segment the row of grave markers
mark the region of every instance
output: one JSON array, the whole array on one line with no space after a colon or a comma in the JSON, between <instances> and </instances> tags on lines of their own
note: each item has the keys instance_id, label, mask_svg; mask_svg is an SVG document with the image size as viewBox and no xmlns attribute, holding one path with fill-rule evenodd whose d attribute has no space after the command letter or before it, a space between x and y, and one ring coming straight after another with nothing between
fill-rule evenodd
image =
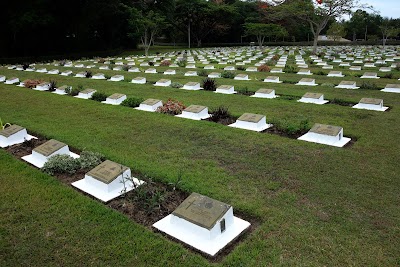
<instances>
[{"instance_id":1,"label":"row of grave markers","mask_svg":"<svg viewBox=\"0 0 400 267\"><path fill-rule=\"evenodd\" d=\"M171 214L160 220L152 226L189 245L198 250L208 254L214 256L228 244L250 227L250 223L233 215L233 207L229 205L197 193L192 193L189 197L182 202ZM109 160L106 160L85 174L84 178L72 183L73 186L86 193L104 202L107 202L137 188L145 182L132 176L130 168ZM79 155L70 151L68 145L54 139L52 139L33 149L32 154L22 157L22 159L41 169L47 161L52 157L56 155L67 155L74 158L79 158ZM14 124L0 131L0 143L1 147L5 147L21 143L36 137L27 134L27 130L20 126Z\"/></svg>"},{"instance_id":2,"label":"row of grave markers","mask_svg":"<svg viewBox=\"0 0 400 267\"><path fill-rule=\"evenodd\" d=\"M362 98L359 103L353 106L353 108L382 111L389 109L383 106L383 99L367 98ZM297 102L318 104L320 105L328 103L329 101L324 99L324 95L320 93L314 93L308 92ZM269 89L261 88L254 93L251 97L272 99L278 97L273 89ZM116 105L120 105L127 97L125 94L114 93L101 103ZM235 94L234 86L230 85L221 85L216 89L215 93L230 94ZM80 92L75 98L90 99L97 90L91 89L86 89ZM350 81L343 81L335 88L357 89L356 82ZM192 90L201 90L200 83L194 82L188 82L181 89ZM390 84L385 88L380 91L393 92L400 92L400 85ZM34 90L45 91L49 90L50 83L42 83L33 88ZM66 90L69 86L64 85L55 89L54 94L66 95ZM157 86L168 86L172 83L170 80L162 79L153 85ZM316 82L303 79L297 84L302 85L307 85L309 83L314 83ZM20 81L13 77L11 81ZM22 87L25 85L21 82L18 86ZM6 82L11 80L6 80L5 84L11 84L10 82ZM5 79L4 75L4 78L0 77L0 81Z\"/></svg>"},{"instance_id":3,"label":"row of grave markers","mask_svg":"<svg viewBox=\"0 0 400 267\"><path fill-rule=\"evenodd\" d=\"M342 138L343 132L343 128L341 133L335 132L328 133L327 130L319 131L320 127L316 127L317 123L309 132L297 139L301 140L318 143L332 146L341 147L347 144L350 140L349 138ZM260 132L272 127L272 124L266 124L266 116L258 114L246 113L236 119L238 120L234 123L227 126ZM198 120L206 119L210 117L207 107L198 105L191 105L185 109L176 117ZM364 98L354 108L384 111L388 108L383 106L383 100L377 99L370 99ZM157 108L163 105L161 100L155 99L148 99L143 102L135 109L145 111L155 112ZM114 105L120 105L127 97L123 94L115 93L110 96L104 101L102 103ZM299 102L322 104L323 96L311 93L307 93ZM89 99L96 90L88 89L76 97L84 99ZM334 126L324 125L325 129L329 129Z\"/></svg>"}]
</instances>

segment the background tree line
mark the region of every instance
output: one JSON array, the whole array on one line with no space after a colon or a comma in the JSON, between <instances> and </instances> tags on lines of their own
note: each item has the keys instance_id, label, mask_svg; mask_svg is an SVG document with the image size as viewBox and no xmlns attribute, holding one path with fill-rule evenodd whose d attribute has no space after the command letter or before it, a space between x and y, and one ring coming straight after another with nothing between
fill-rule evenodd
<instances>
[{"instance_id":1,"label":"background tree line","mask_svg":"<svg viewBox=\"0 0 400 267\"><path fill-rule=\"evenodd\" d=\"M206 43L239 43L253 41L261 45L265 42L284 41L298 42L303 41L312 41L316 35L325 34L328 30L331 34L353 40L373 40L389 38L398 38L398 30L400 26L400 19L388 19L377 14L360 9L352 13L349 9L354 9L356 1L328 0L323 7L311 0L286 0L283 4L275 6L261 1L219 0L208 1L204 0L78 0L62 1L40 0L24 0L20 1L6 1L2 6L5 11L0 18L2 29L2 40L0 44L0 57L31 56L37 55L64 54L79 52L109 50L121 48L133 48L140 44L146 49L157 41L169 43L187 43L190 36L192 46L200 46ZM340 12L328 14L328 3L337 5L345 3ZM340 22L341 16L351 13L350 20Z\"/></svg>"}]
</instances>

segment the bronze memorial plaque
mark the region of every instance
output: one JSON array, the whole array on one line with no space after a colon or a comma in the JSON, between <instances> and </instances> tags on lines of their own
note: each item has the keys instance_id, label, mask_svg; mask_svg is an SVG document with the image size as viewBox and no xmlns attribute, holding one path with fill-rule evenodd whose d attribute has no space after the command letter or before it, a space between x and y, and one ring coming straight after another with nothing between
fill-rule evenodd
<instances>
[{"instance_id":1,"label":"bronze memorial plaque","mask_svg":"<svg viewBox=\"0 0 400 267\"><path fill-rule=\"evenodd\" d=\"M366 104L376 105L380 105L383 101L382 99L368 98L362 98L359 103Z\"/></svg>"},{"instance_id":2,"label":"bronze memorial plaque","mask_svg":"<svg viewBox=\"0 0 400 267\"><path fill-rule=\"evenodd\" d=\"M189 197L184 200L172 214L175 216L179 217L199 226L211 230L219 219L221 219L231 206L221 202L199 194L197 193L192 193Z\"/></svg>"},{"instance_id":3,"label":"bronze memorial plaque","mask_svg":"<svg viewBox=\"0 0 400 267\"><path fill-rule=\"evenodd\" d=\"M0 135L1 135L7 138L16 133L24 129L24 128L18 125L14 125L16 124L12 125L0 131Z\"/></svg>"},{"instance_id":4,"label":"bronze memorial plaque","mask_svg":"<svg viewBox=\"0 0 400 267\"><path fill-rule=\"evenodd\" d=\"M117 93L115 93L108 97L110 99L114 99L115 100L120 98L126 95L118 93Z\"/></svg>"},{"instance_id":5,"label":"bronze memorial plaque","mask_svg":"<svg viewBox=\"0 0 400 267\"><path fill-rule=\"evenodd\" d=\"M314 124L310 131L311 132L319 134L332 136L336 136L339 134L342 129L342 127L328 125L320 124Z\"/></svg>"},{"instance_id":6,"label":"bronze memorial plaque","mask_svg":"<svg viewBox=\"0 0 400 267\"><path fill-rule=\"evenodd\" d=\"M257 89L256 93L267 94L269 94L273 92L275 90L271 89L266 89L262 88L258 90Z\"/></svg>"},{"instance_id":7,"label":"bronze memorial plaque","mask_svg":"<svg viewBox=\"0 0 400 267\"><path fill-rule=\"evenodd\" d=\"M190 106L183 110L186 112L196 113L200 113L203 110L207 108L205 106L195 105L190 105Z\"/></svg>"},{"instance_id":8,"label":"bronze memorial plaque","mask_svg":"<svg viewBox=\"0 0 400 267\"><path fill-rule=\"evenodd\" d=\"M37 147L32 151L34 151L47 157L49 156L63 147L67 145L54 139L52 139Z\"/></svg>"},{"instance_id":9,"label":"bronze memorial plaque","mask_svg":"<svg viewBox=\"0 0 400 267\"><path fill-rule=\"evenodd\" d=\"M245 113L237 119L240 121L244 121L248 122L257 123L264 117L266 116L262 115L249 113Z\"/></svg>"},{"instance_id":10,"label":"bronze memorial plaque","mask_svg":"<svg viewBox=\"0 0 400 267\"><path fill-rule=\"evenodd\" d=\"M120 175L122 175L124 171L125 171L129 168L127 167L109 160L106 160L88 172L86 175L90 176L106 184L110 184L113 181Z\"/></svg>"},{"instance_id":11,"label":"bronze memorial plaque","mask_svg":"<svg viewBox=\"0 0 400 267\"><path fill-rule=\"evenodd\" d=\"M308 92L302 96L304 97L302 98L307 98L318 99L324 95L320 93L314 93Z\"/></svg>"},{"instance_id":12,"label":"bronze memorial plaque","mask_svg":"<svg viewBox=\"0 0 400 267\"><path fill-rule=\"evenodd\" d=\"M222 85L217 88L219 90L231 90L232 88L232 86L230 85Z\"/></svg>"},{"instance_id":13,"label":"bronze memorial plaque","mask_svg":"<svg viewBox=\"0 0 400 267\"><path fill-rule=\"evenodd\" d=\"M141 103L147 105L152 106L156 104L162 100L155 99L150 99L152 98L148 99Z\"/></svg>"}]
</instances>

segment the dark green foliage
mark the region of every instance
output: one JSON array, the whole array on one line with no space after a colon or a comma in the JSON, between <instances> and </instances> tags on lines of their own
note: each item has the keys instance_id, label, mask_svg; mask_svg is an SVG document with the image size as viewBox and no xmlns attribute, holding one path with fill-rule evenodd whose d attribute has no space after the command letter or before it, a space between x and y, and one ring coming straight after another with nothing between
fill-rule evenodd
<instances>
[{"instance_id":1,"label":"dark green foliage","mask_svg":"<svg viewBox=\"0 0 400 267\"><path fill-rule=\"evenodd\" d=\"M204 90L209 91L215 91L217 87L217 85L215 79L207 78L205 78L202 82L202 88L203 86Z\"/></svg>"},{"instance_id":2,"label":"dark green foliage","mask_svg":"<svg viewBox=\"0 0 400 267\"><path fill-rule=\"evenodd\" d=\"M123 65L122 68L122 70L127 71L130 69L130 66L126 65Z\"/></svg>"},{"instance_id":3,"label":"dark green foliage","mask_svg":"<svg viewBox=\"0 0 400 267\"><path fill-rule=\"evenodd\" d=\"M360 89L373 90L379 90L379 87L374 83L370 81L363 81L361 85L360 84Z\"/></svg>"},{"instance_id":4,"label":"dark green foliage","mask_svg":"<svg viewBox=\"0 0 400 267\"><path fill-rule=\"evenodd\" d=\"M87 78L91 78L92 76L92 72L90 71L86 71L85 76Z\"/></svg>"},{"instance_id":5,"label":"dark green foliage","mask_svg":"<svg viewBox=\"0 0 400 267\"><path fill-rule=\"evenodd\" d=\"M393 73L388 73L384 75L383 74L382 78L393 79Z\"/></svg>"},{"instance_id":6,"label":"dark green foliage","mask_svg":"<svg viewBox=\"0 0 400 267\"><path fill-rule=\"evenodd\" d=\"M51 92L56 90L57 86L57 81L55 80L50 80L49 92L50 90Z\"/></svg>"},{"instance_id":7,"label":"dark green foliage","mask_svg":"<svg viewBox=\"0 0 400 267\"><path fill-rule=\"evenodd\" d=\"M134 108L139 106L144 100L142 98L130 97L126 99L120 104L123 106L131 107Z\"/></svg>"},{"instance_id":8,"label":"dark green foliage","mask_svg":"<svg viewBox=\"0 0 400 267\"><path fill-rule=\"evenodd\" d=\"M230 113L227 107L223 106L219 106L211 110L210 114L211 114L210 120L214 122L218 122L224 120L229 119L233 117Z\"/></svg>"},{"instance_id":9,"label":"dark green foliage","mask_svg":"<svg viewBox=\"0 0 400 267\"><path fill-rule=\"evenodd\" d=\"M327 75L327 73L321 70L320 71L316 71L315 74L316 75Z\"/></svg>"},{"instance_id":10,"label":"dark green foliage","mask_svg":"<svg viewBox=\"0 0 400 267\"><path fill-rule=\"evenodd\" d=\"M311 127L308 119L304 119L299 122L295 122L286 120L272 120L272 123L277 130L283 134L293 137L296 137L308 131Z\"/></svg>"},{"instance_id":11,"label":"dark green foliage","mask_svg":"<svg viewBox=\"0 0 400 267\"><path fill-rule=\"evenodd\" d=\"M198 76L207 77L208 76L208 72L206 70L202 69L201 69L197 72Z\"/></svg>"},{"instance_id":12,"label":"dark green foliage","mask_svg":"<svg viewBox=\"0 0 400 267\"><path fill-rule=\"evenodd\" d=\"M224 71L221 73L221 77L224 78L233 79L235 77L235 73L230 71Z\"/></svg>"},{"instance_id":13,"label":"dark green foliage","mask_svg":"<svg viewBox=\"0 0 400 267\"><path fill-rule=\"evenodd\" d=\"M102 102L100 101L105 101L108 96L107 94L100 92L96 92L92 95L91 99L95 101Z\"/></svg>"},{"instance_id":14,"label":"dark green foliage","mask_svg":"<svg viewBox=\"0 0 400 267\"><path fill-rule=\"evenodd\" d=\"M352 106L358 103L355 103L357 102L347 101L343 99L338 98L334 98L328 103L333 104L339 105L342 106Z\"/></svg>"},{"instance_id":15,"label":"dark green foliage","mask_svg":"<svg viewBox=\"0 0 400 267\"><path fill-rule=\"evenodd\" d=\"M245 71L245 66L239 66L238 65L237 70L244 71Z\"/></svg>"},{"instance_id":16,"label":"dark green foliage","mask_svg":"<svg viewBox=\"0 0 400 267\"><path fill-rule=\"evenodd\" d=\"M282 70L286 73L296 73L298 72L298 68L295 67L291 65L288 65Z\"/></svg>"},{"instance_id":17,"label":"dark green foliage","mask_svg":"<svg viewBox=\"0 0 400 267\"><path fill-rule=\"evenodd\" d=\"M237 93L243 95L248 95L248 96L253 94L253 92L251 91L249 91L248 87L240 87L236 89Z\"/></svg>"},{"instance_id":18,"label":"dark green foliage","mask_svg":"<svg viewBox=\"0 0 400 267\"><path fill-rule=\"evenodd\" d=\"M186 59L180 59L177 63L178 66L181 67L186 67L187 61Z\"/></svg>"}]
</instances>

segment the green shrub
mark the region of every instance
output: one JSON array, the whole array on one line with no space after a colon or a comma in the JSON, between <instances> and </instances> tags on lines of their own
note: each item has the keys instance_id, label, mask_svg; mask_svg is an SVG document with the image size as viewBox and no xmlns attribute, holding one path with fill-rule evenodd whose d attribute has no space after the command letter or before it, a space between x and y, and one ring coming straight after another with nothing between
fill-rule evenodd
<instances>
[{"instance_id":1,"label":"green shrub","mask_svg":"<svg viewBox=\"0 0 400 267\"><path fill-rule=\"evenodd\" d=\"M91 169L97 166L105 160L105 156L100 153L88 151L85 150L81 152L80 157L78 160L81 169Z\"/></svg>"},{"instance_id":2,"label":"green shrub","mask_svg":"<svg viewBox=\"0 0 400 267\"><path fill-rule=\"evenodd\" d=\"M86 71L85 74L86 79L87 78L91 78L92 76L92 72L90 71Z\"/></svg>"},{"instance_id":3,"label":"green shrub","mask_svg":"<svg viewBox=\"0 0 400 267\"><path fill-rule=\"evenodd\" d=\"M316 72L315 71L315 75L327 75L327 73L321 70Z\"/></svg>"},{"instance_id":4,"label":"green shrub","mask_svg":"<svg viewBox=\"0 0 400 267\"><path fill-rule=\"evenodd\" d=\"M79 160L73 158L68 155L55 155L51 157L50 157L48 161L44 164L43 169L42 167L43 172L47 173L51 175L65 173L70 174L74 174L80 167L80 165Z\"/></svg>"},{"instance_id":5,"label":"green shrub","mask_svg":"<svg viewBox=\"0 0 400 267\"><path fill-rule=\"evenodd\" d=\"M243 66L237 66L237 70L244 71L245 71L245 67Z\"/></svg>"},{"instance_id":6,"label":"green shrub","mask_svg":"<svg viewBox=\"0 0 400 267\"><path fill-rule=\"evenodd\" d=\"M171 65L171 61L169 60L163 60L162 62L161 60L160 66L170 66Z\"/></svg>"},{"instance_id":7,"label":"green shrub","mask_svg":"<svg viewBox=\"0 0 400 267\"><path fill-rule=\"evenodd\" d=\"M180 59L179 61L178 59L177 65L180 67L186 67L187 61L186 59Z\"/></svg>"},{"instance_id":8,"label":"green shrub","mask_svg":"<svg viewBox=\"0 0 400 267\"><path fill-rule=\"evenodd\" d=\"M124 65L122 67L123 72L124 71L128 71L131 67L132 66Z\"/></svg>"},{"instance_id":9,"label":"green shrub","mask_svg":"<svg viewBox=\"0 0 400 267\"><path fill-rule=\"evenodd\" d=\"M291 65L288 65L282 70L286 73L296 73L298 72L298 68L295 67Z\"/></svg>"},{"instance_id":10,"label":"green shrub","mask_svg":"<svg viewBox=\"0 0 400 267\"><path fill-rule=\"evenodd\" d=\"M245 87L240 87L236 89L236 90L238 94L247 95L251 95L254 93L250 91L249 90L247 86Z\"/></svg>"},{"instance_id":11,"label":"green shrub","mask_svg":"<svg viewBox=\"0 0 400 267\"><path fill-rule=\"evenodd\" d=\"M215 91L217 87L217 84L215 80L216 79L206 78L202 81L202 86L204 90L209 91Z\"/></svg>"},{"instance_id":12,"label":"green shrub","mask_svg":"<svg viewBox=\"0 0 400 267\"><path fill-rule=\"evenodd\" d=\"M144 100L145 99L133 97L130 97L126 99L120 104L123 106L131 107L134 108L139 106Z\"/></svg>"},{"instance_id":13,"label":"green shrub","mask_svg":"<svg viewBox=\"0 0 400 267\"><path fill-rule=\"evenodd\" d=\"M384 75L383 74L382 78L393 79L393 73L388 73Z\"/></svg>"},{"instance_id":14,"label":"green shrub","mask_svg":"<svg viewBox=\"0 0 400 267\"><path fill-rule=\"evenodd\" d=\"M52 92L56 90L57 86L57 81L55 80L50 80L49 92L50 91Z\"/></svg>"},{"instance_id":15,"label":"green shrub","mask_svg":"<svg viewBox=\"0 0 400 267\"><path fill-rule=\"evenodd\" d=\"M100 101L105 101L108 96L107 94L100 92L96 92L92 95L91 99L95 101L102 102Z\"/></svg>"},{"instance_id":16,"label":"green shrub","mask_svg":"<svg viewBox=\"0 0 400 267\"><path fill-rule=\"evenodd\" d=\"M174 82L172 83L171 83L170 87L175 88L180 88L184 86L180 83L178 82Z\"/></svg>"},{"instance_id":17,"label":"green shrub","mask_svg":"<svg viewBox=\"0 0 400 267\"><path fill-rule=\"evenodd\" d=\"M329 87L333 87L331 88L335 87L335 84L331 83L324 83L322 84L320 85L322 86Z\"/></svg>"},{"instance_id":18,"label":"green shrub","mask_svg":"<svg viewBox=\"0 0 400 267\"><path fill-rule=\"evenodd\" d=\"M197 72L198 76L207 77L208 76L208 72L206 70L202 69L201 69Z\"/></svg>"},{"instance_id":19,"label":"green shrub","mask_svg":"<svg viewBox=\"0 0 400 267\"><path fill-rule=\"evenodd\" d=\"M368 81L363 81L361 85L360 84L360 89L373 90L377 90L379 89L377 85L375 83Z\"/></svg>"},{"instance_id":20,"label":"green shrub","mask_svg":"<svg viewBox=\"0 0 400 267\"><path fill-rule=\"evenodd\" d=\"M284 120L273 120L272 123L277 130L283 134L294 137L308 131L311 128L308 119L304 119L297 123L295 122Z\"/></svg>"},{"instance_id":21,"label":"green shrub","mask_svg":"<svg viewBox=\"0 0 400 267\"><path fill-rule=\"evenodd\" d=\"M219 106L219 107L212 109L211 108L210 115L210 120L214 122L218 122L220 121L229 119L233 117L230 113L227 107L223 106Z\"/></svg>"},{"instance_id":22,"label":"green shrub","mask_svg":"<svg viewBox=\"0 0 400 267\"><path fill-rule=\"evenodd\" d=\"M224 71L221 73L221 77L224 78L233 79L235 77L235 73L230 71Z\"/></svg>"}]
</instances>

